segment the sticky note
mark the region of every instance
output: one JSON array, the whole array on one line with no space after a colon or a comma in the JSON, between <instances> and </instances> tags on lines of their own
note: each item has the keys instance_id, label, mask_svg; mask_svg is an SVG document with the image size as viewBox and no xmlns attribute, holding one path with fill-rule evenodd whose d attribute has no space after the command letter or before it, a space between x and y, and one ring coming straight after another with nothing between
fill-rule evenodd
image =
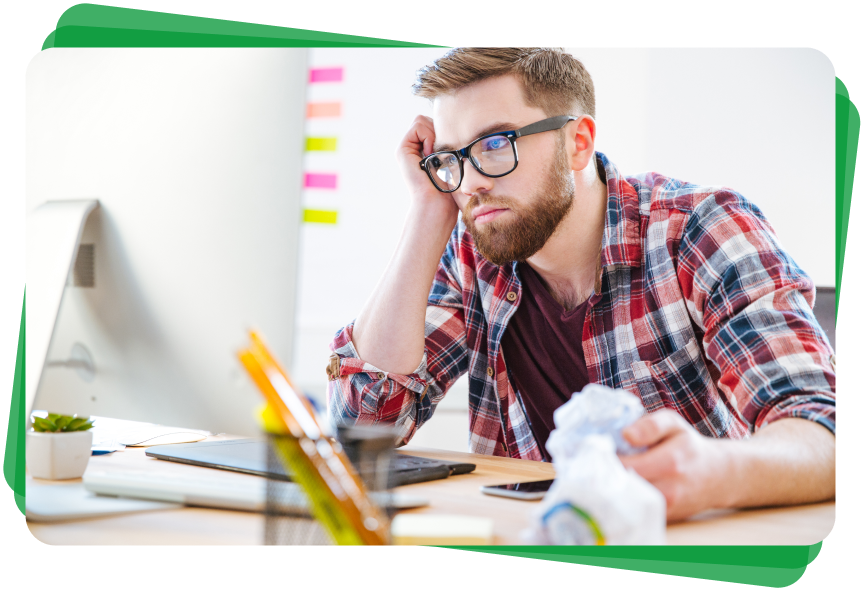
<instances>
[{"instance_id":1,"label":"sticky note","mask_svg":"<svg viewBox=\"0 0 864 592\"><path fill-rule=\"evenodd\" d=\"M305 173L304 178L304 187L312 189L337 189L337 175L328 173Z\"/></svg>"},{"instance_id":2,"label":"sticky note","mask_svg":"<svg viewBox=\"0 0 864 592\"><path fill-rule=\"evenodd\" d=\"M337 147L337 138L333 137L307 137L306 142L306 151L336 151Z\"/></svg>"},{"instance_id":3,"label":"sticky note","mask_svg":"<svg viewBox=\"0 0 864 592\"><path fill-rule=\"evenodd\" d=\"M452 515L400 514L393 519L391 526L392 543L398 545L485 545L492 544L494 525L492 519L480 517Z\"/></svg>"},{"instance_id":4,"label":"sticky note","mask_svg":"<svg viewBox=\"0 0 864 592\"><path fill-rule=\"evenodd\" d=\"M307 104L306 118L313 118L336 117L341 117L341 102L311 102Z\"/></svg>"},{"instance_id":5,"label":"sticky note","mask_svg":"<svg viewBox=\"0 0 864 592\"><path fill-rule=\"evenodd\" d=\"M330 67L328 68L313 68L309 70L309 83L335 82L343 82L343 67Z\"/></svg>"},{"instance_id":6,"label":"sticky note","mask_svg":"<svg viewBox=\"0 0 864 592\"><path fill-rule=\"evenodd\" d=\"M338 211L334 210L326 210L304 209L303 216L303 221L307 223L332 224L337 224Z\"/></svg>"}]
</instances>

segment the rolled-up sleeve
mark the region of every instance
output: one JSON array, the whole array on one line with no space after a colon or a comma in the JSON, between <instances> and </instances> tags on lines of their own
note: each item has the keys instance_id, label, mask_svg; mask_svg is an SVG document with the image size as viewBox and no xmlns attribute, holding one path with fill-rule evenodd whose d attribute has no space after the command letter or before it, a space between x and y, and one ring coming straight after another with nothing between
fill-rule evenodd
<instances>
[{"instance_id":1,"label":"rolled-up sleeve","mask_svg":"<svg viewBox=\"0 0 864 592\"><path fill-rule=\"evenodd\" d=\"M330 346L332 352L327 370L328 376L328 415L332 424L377 424L394 426L398 433L397 446L408 442L420 426L430 419L437 405L455 381L468 370L468 354L466 345L464 312L458 258L458 236L455 230L439 264L427 304L425 319L425 341L424 354L419 366L409 375L387 372L361 360L353 342L353 322L338 331Z\"/></svg>"},{"instance_id":2,"label":"rolled-up sleeve","mask_svg":"<svg viewBox=\"0 0 864 592\"><path fill-rule=\"evenodd\" d=\"M679 251L679 280L692 317L704 331L703 347L706 355L720 372L718 387L735 403L740 414L754 431L770 422L789 417L811 420L834 432L836 402L834 356L826 335L819 325L812 311L815 295L813 282L782 248L773 230L759 210L735 192L719 191L699 203L684 230Z\"/></svg>"}]
</instances>

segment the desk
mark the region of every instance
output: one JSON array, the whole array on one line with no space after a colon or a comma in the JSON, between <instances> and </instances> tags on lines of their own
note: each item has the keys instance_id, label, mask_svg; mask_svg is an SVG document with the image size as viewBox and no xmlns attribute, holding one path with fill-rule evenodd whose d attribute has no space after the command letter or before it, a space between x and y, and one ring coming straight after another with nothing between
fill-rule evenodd
<instances>
[{"instance_id":1,"label":"desk","mask_svg":"<svg viewBox=\"0 0 864 592\"><path fill-rule=\"evenodd\" d=\"M140 544L257 545L263 542L263 515L247 512L185 507L180 509L154 511L103 518L57 523L27 523L36 539L49 544ZM493 518L496 544L521 544L518 533L528 525L531 510L538 503L488 496L480 493L479 486L525 480L538 480L554 478L554 468L547 463L427 449L408 446L400 451L430 458L474 463L478 466L473 473L436 481L405 486L398 490L430 499L431 506L410 511L428 514L464 514ZM833 527L835 511L834 501L793 507L734 511L711 511L667 528L667 543L674 545L809 545L823 540ZM128 448L110 455L92 457L87 470L109 471L113 468L185 472L215 470L152 459L144 455L145 449ZM36 487L57 483L33 479L28 486ZM235 479L260 479L253 476L225 472Z\"/></svg>"}]
</instances>

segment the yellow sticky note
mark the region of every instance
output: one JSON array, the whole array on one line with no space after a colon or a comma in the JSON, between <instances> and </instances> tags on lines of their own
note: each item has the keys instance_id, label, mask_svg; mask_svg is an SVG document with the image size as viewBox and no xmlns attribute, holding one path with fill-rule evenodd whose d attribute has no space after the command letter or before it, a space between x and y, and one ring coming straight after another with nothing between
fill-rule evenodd
<instances>
[{"instance_id":1,"label":"yellow sticky note","mask_svg":"<svg viewBox=\"0 0 864 592\"><path fill-rule=\"evenodd\" d=\"M306 151L337 151L337 138L333 137L306 137Z\"/></svg>"},{"instance_id":2,"label":"yellow sticky note","mask_svg":"<svg viewBox=\"0 0 864 592\"><path fill-rule=\"evenodd\" d=\"M337 224L338 211L334 210L326 210L304 209L303 216L303 221L307 223L333 224Z\"/></svg>"}]
</instances>

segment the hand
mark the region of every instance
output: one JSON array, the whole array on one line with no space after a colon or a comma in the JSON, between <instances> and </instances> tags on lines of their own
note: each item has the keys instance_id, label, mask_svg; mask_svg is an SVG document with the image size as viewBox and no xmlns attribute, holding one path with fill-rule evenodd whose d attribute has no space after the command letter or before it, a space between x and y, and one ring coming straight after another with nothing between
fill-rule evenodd
<instances>
[{"instance_id":1,"label":"hand","mask_svg":"<svg viewBox=\"0 0 864 592\"><path fill-rule=\"evenodd\" d=\"M696 513L709 508L727 507L727 490L735 484L730 482L729 442L708 438L698 433L683 417L667 408L644 416L622 431L622 435L634 447L649 447L646 452L619 457L626 468L631 468L661 491L667 502L667 521L672 522L684 519Z\"/></svg>"},{"instance_id":2,"label":"hand","mask_svg":"<svg viewBox=\"0 0 864 592\"><path fill-rule=\"evenodd\" d=\"M436 218L449 225L448 230L452 230L457 218L458 208L451 194L444 193L437 190L426 173L419 165L422 158L432 152L435 138L433 119L419 114L397 148L396 156L402 170L402 174L411 194L418 213L422 215L426 222Z\"/></svg>"}]
</instances>

